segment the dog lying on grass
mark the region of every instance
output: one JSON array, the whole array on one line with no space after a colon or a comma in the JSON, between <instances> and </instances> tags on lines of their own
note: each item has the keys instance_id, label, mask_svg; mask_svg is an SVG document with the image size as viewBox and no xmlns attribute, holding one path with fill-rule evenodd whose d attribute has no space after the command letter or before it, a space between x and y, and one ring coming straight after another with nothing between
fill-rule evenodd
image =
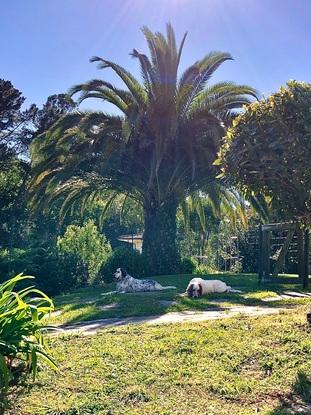
<instances>
[{"instance_id":1,"label":"dog lying on grass","mask_svg":"<svg viewBox=\"0 0 311 415\"><path fill-rule=\"evenodd\" d=\"M176 289L176 286L163 286L157 282L153 280L137 279L128 274L126 270L122 268L118 268L113 276L115 281L117 282L116 287L116 291L105 293L105 295L109 294L118 293L129 293L142 292L159 291L171 289Z\"/></svg>"},{"instance_id":2,"label":"dog lying on grass","mask_svg":"<svg viewBox=\"0 0 311 415\"><path fill-rule=\"evenodd\" d=\"M215 293L241 293L241 291L233 289L221 280L205 280L201 278L193 278L189 283L186 290L186 294L191 298L198 298L204 295Z\"/></svg>"}]
</instances>

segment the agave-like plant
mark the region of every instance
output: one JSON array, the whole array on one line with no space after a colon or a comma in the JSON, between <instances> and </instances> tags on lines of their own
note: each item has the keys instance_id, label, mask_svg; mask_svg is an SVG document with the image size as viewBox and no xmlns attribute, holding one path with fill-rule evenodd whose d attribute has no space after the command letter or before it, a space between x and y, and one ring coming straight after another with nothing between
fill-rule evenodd
<instances>
[{"instance_id":1,"label":"agave-like plant","mask_svg":"<svg viewBox=\"0 0 311 415\"><path fill-rule=\"evenodd\" d=\"M32 286L27 287L17 291L15 289L16 284L26 280L35 278L33 277L20 274L0 284L0 394L3 398L15 371L22 370L32 374L35 379L39 362L41 360L45 361L51 368L58 369L53 359L46 344L42 331L43 327L41 319L55 309L52 300L41 291Z\"/></svg>"},{"instance_id":2,"label":"agave-like plant","mask_svg":"<svg viewBox=\"0 0 311 415\"><path fill-rule=\"evenodd\" d=\"M139 62L142 78L142 83L121 66L101 57L92 57L91 62L97 62L99 69L111 69L123 82L125 89L121 89L104 80L97 79L75 86L71 90L72 94L80 93L79 102L89 98L96 98L113 104L121 115L113 115L102 112L75 112L64 117L32 145L33 179L31 186L32 201L37 206L48 205L56 198L63 197L63 213L71 209L75 202L91 200L102 195L107 189L128 195L140 203L144 210L144 227L143 252L153 273L173 273L178 271L178 253L176 245L176 207L189 195L195 191L204 189L215 177L214 161L222 138L236 111L256 97L256 90L246 85L238 85L232 82L221 82L209 85L210 78L222 63L233 59L229 53L211 52L179 74L179 67L186 33L178 48L172 26L168 23L166 36L160 33L154 33L144 26L143 31L149 50L150 57L134 49L131 55Z\"/></svg>"}]
</instances>

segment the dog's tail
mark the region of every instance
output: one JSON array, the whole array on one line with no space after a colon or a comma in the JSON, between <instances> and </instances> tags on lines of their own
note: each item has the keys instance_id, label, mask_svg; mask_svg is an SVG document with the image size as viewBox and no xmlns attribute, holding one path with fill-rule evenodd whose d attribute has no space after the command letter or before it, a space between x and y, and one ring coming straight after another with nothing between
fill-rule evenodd
<instances>
[{"instance_id":1,"label":"dog's tail","mask_svg":"<svg viewBox=\"0 0 311 415\"><path fill-rule=\"evenodd\" d=\"M242 291L241 290L233 289L232 287L228 286L227 291L229 293L242 293Z\"/></svg>"},{"instance_id":2,"label":"dog's tail","mask_svg":"<svg viewBox=\"0 0 311 415\"><path fill-rule=\"evenodd\" d=\"M162 286L162 290L175 289L177 289L177 287L173 286Z\"/></svg>"}]
</instances>

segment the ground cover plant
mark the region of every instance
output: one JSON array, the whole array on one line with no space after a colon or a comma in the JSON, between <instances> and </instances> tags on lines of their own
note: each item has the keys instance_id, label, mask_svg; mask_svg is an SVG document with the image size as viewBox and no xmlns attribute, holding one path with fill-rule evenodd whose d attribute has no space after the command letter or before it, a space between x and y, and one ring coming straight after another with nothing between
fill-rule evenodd
<instances>
[{"instance_id":1,"label":"ground cover plant","mask_svg":"<svg viewBox=\"0 0 311 415\"><path fill-rule=\"evenodd\" d=\"M157 414L161 415L182 414L196 415L200 414L219 415L229 414L242 415L259 414L274 415L301 413L310 413L311 384L310 380L311 368L311 332L305 320L305 307L301 306L296 311L291 310L279 315L256 318L241 317L204 323L155 326L134 325L105 330L94 336L65 335L51 338L50 343L55 351L62 375L56 375L50 371L41 372L39 381L27 388L16 388L11 390L11 407L7 415L70 415Z\"/></svg>"},{"instance_id":2,"label":"ground cover plant","mask_svg":"<svg viewBox=\"0 0 311 415\"><path fill-rule=\"evenodd\" d=\"M221 294L214 294L195 300L179 295L185 292L188 283L194 275L157 276L159 277L152 277L162 284L176 286L178 290L157 291L159 292L104 295L115 288L115 284L108 284L104 287L89 287L77 290L67 295L55 297L55 305L57 312L51 316L49 321L53 324L66 324L103 318L132 316L153 315L176 311L194 310L199 311L210 309L221 309L225 307L243 305L267 307L290 307L301 304L311 303L311 298L286 298L271 302L263 301L269 297L275 297L287 291L303 291L300 284L288 284L282 283L282 276L278 284L266 284L258 285L257 274L217 274L204 276L202 278L220 279L235 288L242 289L242 294L225 293ZM293 277L294 283L297 278Z\"/></svg>"}]
</instances>

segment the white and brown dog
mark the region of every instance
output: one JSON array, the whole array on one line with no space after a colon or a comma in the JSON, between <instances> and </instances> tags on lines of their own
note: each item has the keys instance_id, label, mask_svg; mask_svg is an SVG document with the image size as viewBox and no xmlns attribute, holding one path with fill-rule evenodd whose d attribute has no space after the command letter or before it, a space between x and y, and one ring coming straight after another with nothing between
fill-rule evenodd
<instances>
[{"instance_id":1,"label":"white and brown dog","mask_svg":"<svg viewBox=\"0 0 311 415\"><path fill-rule=\"evenodd\" d=\"M193 298L197 298L207 294L216 293L241 293L241 291L233 289L221 280L205 280L201 278L193 278L189 283L186 290L188 297Z\"/></svg>"}]
</instances>

